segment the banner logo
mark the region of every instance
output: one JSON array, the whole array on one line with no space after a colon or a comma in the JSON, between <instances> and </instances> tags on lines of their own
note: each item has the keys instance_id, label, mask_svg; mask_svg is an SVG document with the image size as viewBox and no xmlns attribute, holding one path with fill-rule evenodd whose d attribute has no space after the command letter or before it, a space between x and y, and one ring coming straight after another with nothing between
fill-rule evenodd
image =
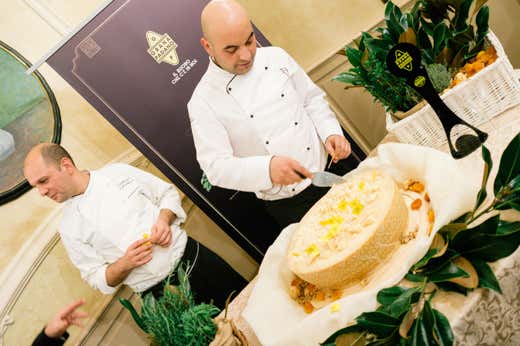
<instances>
[{"instance_id":1,"label":"banner logo","mask_svg":"<svg viewBox=\"0 0 520 346\"><path fill-rule=\"evenodd\" d=\"M149 48L147 51L154 59L158 64L165 62L172 65L176 65L179 64L179 58L176 51L177 45L175 41L166 33L161 35L153 31L146 31L146 37Z\"/></svg>"},{"instance_id":2,"label":"banner logo","mask_svg":"<svg viewBox=\"0 0 520 346\"><path fill-rule=\"evenodd\" d=\"M400 69L404 69L408 71L412 71L412 60L413 60L409 53L405 51L404 52L400 50L396 50L395 52L396 58L395 63Z\"/></svg>"}]
</instances>

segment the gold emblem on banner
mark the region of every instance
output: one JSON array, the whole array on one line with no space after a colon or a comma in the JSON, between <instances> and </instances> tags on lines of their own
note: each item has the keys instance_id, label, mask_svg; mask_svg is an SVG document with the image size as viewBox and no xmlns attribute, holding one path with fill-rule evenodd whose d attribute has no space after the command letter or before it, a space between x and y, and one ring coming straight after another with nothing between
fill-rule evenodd
<instances>
[{"instance_id":1,"label":"gold emblem on banner","mask_svg":"<svg viewBox=\"0 0 520 346\"><path fill-rule=\"evenodd\" d=\"M412 71L412 63L413 59L409 54L408 52L404 51L396 50L395 52L396 58L395 63L400 69L404 69L408 71Z\"/></svg>"},{"instance_id":2,"label":"gold emblem on banner","mask_svg":"<svg viewBox=\"0 0 520 346\"><path fill-rule=\"evenodd\" d=\"M165 62L172 65L177 65L179 62L179 58L176 51L177 45L170 36L166 33L162 35L157 33L153 31L146 31L146 37L149 48L147 51L154 59L158 63Z\"/></svg>"}]
</instances>

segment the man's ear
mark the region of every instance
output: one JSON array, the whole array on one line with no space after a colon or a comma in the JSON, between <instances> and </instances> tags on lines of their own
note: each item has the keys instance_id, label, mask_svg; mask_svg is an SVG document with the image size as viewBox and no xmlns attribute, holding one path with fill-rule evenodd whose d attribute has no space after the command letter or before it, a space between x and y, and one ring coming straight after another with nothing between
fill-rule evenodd
<instances>
[{"instance_id":1,"label":"man's ear","mask_svg":"<svg viewBox=\"0 0 520 346\"><path fill-rule=\"evenodd\" d=\"M60 169L65 169L70 175L74 171L75 167L73 163L69 158L65 157L64 156L61 160L60 165Z\"/></svg>"},{"instance_id":2,"label":"man's ear","mask_svg":"<svg viewBox=\"0 0 520 346\"><path fill-rule=\"evenodd\" d=\"M201 45L210 57L212 57L214 56L213 51L211 45L209 41L203 37L200 40Z\"/></svg>"}]
</instances>

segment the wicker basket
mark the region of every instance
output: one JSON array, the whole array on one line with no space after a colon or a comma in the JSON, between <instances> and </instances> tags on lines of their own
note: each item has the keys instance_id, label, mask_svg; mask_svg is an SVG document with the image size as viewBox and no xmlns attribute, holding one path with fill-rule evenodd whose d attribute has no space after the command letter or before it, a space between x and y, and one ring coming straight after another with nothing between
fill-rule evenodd
<instances>
[{"instance_id":1,"label":"wicker basket","mask_svg":"<svg viewBox=\"0 0 520 346\"><path fill-rule=\"evenodd\" d=\"M496 48L497 58L494 63L486 67L470 78L443 93L441 98L455 114L474 126L478 126L507 109L520 103L520 82L498 39L493 33L489 32L487 36L488 41ZM389 133L393 134L402 142L439 148L447 142L446 136L439 120L430 105L426 104L415 113L399 121L394 121L392 114L386 113L386 127Z\"/></svg>"}]
</instances>

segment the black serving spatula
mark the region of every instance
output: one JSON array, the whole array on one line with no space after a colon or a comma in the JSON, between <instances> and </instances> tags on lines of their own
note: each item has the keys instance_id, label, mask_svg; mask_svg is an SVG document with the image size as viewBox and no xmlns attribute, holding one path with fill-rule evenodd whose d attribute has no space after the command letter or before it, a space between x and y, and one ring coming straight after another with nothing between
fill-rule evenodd
<instances>
[{"instance_id":1,"label":"black serving spatula","mask_svg":"<svg viewBox=\"0 0 520 346\"><path fill-rule=\"evenodd\" d=\"M447 137L450 151L453 158L458 159L465 157L480 147L486 140L488 135L460 118L444 103L435 90L430 80L426 70L421 64L421 58L419 49L411 43L399 43L390 50L387 56L387 65L390 71L396 76L406 78L406 82L421 95L429 103L441 122ZM469 133L461 134L455 141L455 145L453 145L451 137L451 131L457 125L464 126L472 130L475 134Z\"/></svg>"}]
</instances>

